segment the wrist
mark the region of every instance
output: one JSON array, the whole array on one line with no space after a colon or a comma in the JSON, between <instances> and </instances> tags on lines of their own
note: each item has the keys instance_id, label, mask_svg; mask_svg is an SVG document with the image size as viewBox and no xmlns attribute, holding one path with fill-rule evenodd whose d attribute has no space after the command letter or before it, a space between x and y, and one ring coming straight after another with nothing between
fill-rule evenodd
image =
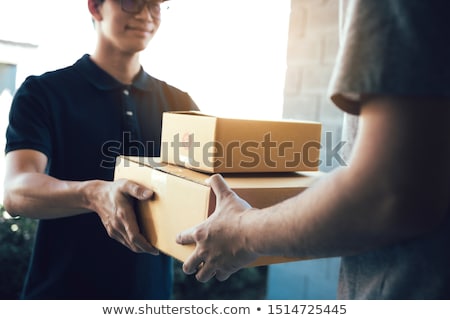
<instances>
[{"instance_id":1,"label":"wrist","mask_svg":"<svg viewBox=\"0 0 450 320\"><path fill-rule=\"evenodd\" d=\"M238 231L243 238L243 247L246 248L249 253L259 256L263 254L260 247L262 238L262 234L259 230L261 221L259 217L261 213L261 210L256 208L250 208L243 213L240 220L240 226Z\"/></svg>"},{"instance_id":2,"label":"wrist","mask_svg":"<svg viewBox=\"0 0 450 320\"><path fill-rule=\"evenodd\" d=\"M81 196L81 204L83 208L83 209L87 209L87 210L96 212L97 210L97 205L95 205L99 202L95 200L98 199L98 192L104 182L105 181L97 180L88 180L90 181L85 181L80 184L80 188L79 193Z\"/></svg>"}]
</instances>

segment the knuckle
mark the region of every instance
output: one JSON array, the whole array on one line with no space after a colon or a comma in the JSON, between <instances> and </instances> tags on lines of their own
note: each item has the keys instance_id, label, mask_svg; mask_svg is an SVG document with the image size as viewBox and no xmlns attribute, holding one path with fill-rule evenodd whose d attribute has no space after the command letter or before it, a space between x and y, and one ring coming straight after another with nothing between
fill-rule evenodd
<instances>
[{"instance_id":1,"label":"knuckle","mask_svg":"<svg viewBox=\"0 0 450 320\"><path fill-rule=\"evenodd\" d=\"M131 181L127 179L120 179L122 180L118 180L119 186L119 188L123 191L128 191L132 190L134 183Z\"/></svg>"},{"instance_id":2,"label":"knuckle","mask_svg":"<svg viewBox=\"0 0 450 320\"><path fill-rule=\"evenodd\" d=\"M130 188L133 194L138 194L140 189L140 186L133 183Z\"/></svg>"},{"instance_id":3,"label":"knuckle","mask_svg":"<svg viewBox=\"0 0 450 320\"><path fill-rule=\"evenodd\" d=\"M107 233L109 237L114 238L115 233L114 232L113 230L109 225L106 229Z\"/></svg>"},{"instance_id":4,"label":"knuckle","mask_svg":"<svg viewBox=\"0 0 450 320\"><path fill-rule=\"evenodd\" d=\"M204 257L208 257L209 255L209 251L203 247L199 247L197 250L197 256L203 259Z\"/></svg>"},{"instance_id":5,"label":"knuckle","mask_svg":"<svg viewBox=\"0 0 450 320\"><path fill-rule=\"evenodd\" d=\"M221 200L224 201L229 201L234 200L237 196L235 192L231 190L227 189L228 190L222 190L220 196Z\"/></svg>"},{"instance_id":6,"label":"knuckle","mask_svg":"<svg viewBox=\"0 0 450 320\"><path fill-rule=\"evenodd\" d=\"M133 243L138 243L140 239L139 238L138 236L134 234L130 234L129 237L130 242Z\"/></svg>"},{"instance_id":7,"label":"knuckle","mask_svg":"<svg viewBox=\"0 0 450 320\"><path fill-rule=\"evenodd\" d=\"M115 229L113 227L109 226L107 228L107 233L109 237L116 240L120 240L120 238L117 233Z\"/></svg>"},{"instance_id":8,"label":"knuckle","mask_svg":"<svg viewBox=\"0 0 450 320\"><path fill-rule=\"evenodd\" d=\"M120 230L121 230L120 225L117 220L114 220L109 226L110 229L112 234L116 237L121 233Z\"/></svg>"},{"instance_id":9,"label":"knuckle","mask_svg":"<svg viewBox=\"0 0 450 320\"><path fill-rule=\"evenodd\" d=\"M207 237L207 233L205 229L203 228L196 228L193 232L193 237L195 241L201 241L206 239Z\"/></svg>"},{"instance_id":10,"label":"knuckle","mask_svg":"<svg viewBox=\"0 0 450 320\"><path fill-rule=\"evenodd\" d=\"M131 181L127 181L127 185L126 186L129 191L132 195L135 195L139 193L140 187L139 185Z\"/></svg>"},{"instance_id":11,"label":"knuckle","mask_svg":"<svg viewBox=\"0 0 450 320\"><path fill-rule=\"evenodd\" d=\"M117 208L116 212L115 213L115 217L122 219L124 219L126 214L126 211L120 208ZM118 222L117 220L119 219L113 219L113 222L111 222L117 226Z\"/></svg>"},{"instance_id":12,"label":"knuckle","mask_svg":"<svg viewBox=\"0 0 450 320\"><path fill-rule=\"evenodd\" d=\"M114 182L115 183L117 187L122 188L124 188L128 182L128 180L123 178L121 179L119 179Z\"/></svg>"},{"instance_id":13,"label":"knuckle","mask_svg":"<svg viewBox=\"0 0 450 320\"><path fill-rule=\"evenodd\" d=\"M135 253L140 253L143 251L141 250L135 246L134 245L130 245L132 246L129 246L130 250L134 252Z\"/></svg>"}]
</instances>

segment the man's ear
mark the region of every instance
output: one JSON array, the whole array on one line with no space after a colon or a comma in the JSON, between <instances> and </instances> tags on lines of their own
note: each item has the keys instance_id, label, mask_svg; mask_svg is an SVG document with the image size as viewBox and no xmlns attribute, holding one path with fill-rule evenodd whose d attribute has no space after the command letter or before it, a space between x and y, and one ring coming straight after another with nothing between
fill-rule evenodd
<instances>
[{"instance_id":1,"label":"man's ear","mask_svg":"<svg viewBox=\"0 0 450 320\"><path fill-rule=\"evenodd\" d=\"M91 13L93 20L97 20L98 21L102 20L102 17L100 13L98 4L94 1L96 0L88 0L88 4L89 12Z\"/></svg>"}]
</instances>

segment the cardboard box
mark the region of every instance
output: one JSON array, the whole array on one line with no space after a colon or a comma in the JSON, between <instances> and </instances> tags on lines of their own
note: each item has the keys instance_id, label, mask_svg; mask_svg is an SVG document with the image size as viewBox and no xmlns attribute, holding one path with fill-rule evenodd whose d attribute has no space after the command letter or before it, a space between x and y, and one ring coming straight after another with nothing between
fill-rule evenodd
<instances>
[{"instance_id":1,"label":"cardboard box","mask_svg":"<svg viewBox=\"0 0 450 320\"><path fill-rule=\"evenodd\" d=\"M161 158L165 162L208 173L271 172L317 171L319 164L321 133L321 124L316 122L296 121L276 121L235 119L215 117L195 112L165 112L163 116L161 150Z\"/></svg>"},{"instance_id":2,"label":"cardboard box","mask_svg":"<svg viewBox=\"0 0 450 320\"><path fill-rule=\"evenodd\" d=\"M205 180L211 175L160 162L159 158L118 157L116 162L115 179L125 178L151 188L155 191L154 199L147 201L140 201L137 208L138 222L143 233L152 244L161 251L181 261L185 261L194 249L194 245L180 245L175 242L177 234L202 222L215 210L215 197L211 188L205 184ZM224 175L227 182L236 193L250 203L253 207L264 208L298 194L308 187L320 176L320 172L310 172L303 174L298 173L237 175ZM262 257L249 266L255 266L299 260L282 257Z\"/></svg>"}]
</instances>

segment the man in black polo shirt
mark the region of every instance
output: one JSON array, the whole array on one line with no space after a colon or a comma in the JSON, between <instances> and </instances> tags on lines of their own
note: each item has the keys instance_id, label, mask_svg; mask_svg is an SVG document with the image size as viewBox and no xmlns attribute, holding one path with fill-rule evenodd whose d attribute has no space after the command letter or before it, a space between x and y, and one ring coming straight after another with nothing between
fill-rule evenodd
<instances>
[{"instance_id":1,"label":"man in black polo shirt","mask_svg":"<svg viewBox=\"0 0 450 320\"><path fill-rule=\"evenodd\" d=\"M143 1L89 0L88 5L97 33L97 46L92 55L85 55L73 65L67 68L27 78L18 91L12 105L7 133L5 190L4 205L10 214L40 219L34 250L22 297L27 299L170 299L172 283L172 266L170 258L161 254L145 240L138 228L133 207L133 201L151 199L152 191L130 181L113 181L115 157L121 154L145 156L159 156L162 112L172 110L197 110L196 106L189 95L145 73L139 63L139 52L145 49L160 25L160 1Z\"/></svg>"}]
</instances>

